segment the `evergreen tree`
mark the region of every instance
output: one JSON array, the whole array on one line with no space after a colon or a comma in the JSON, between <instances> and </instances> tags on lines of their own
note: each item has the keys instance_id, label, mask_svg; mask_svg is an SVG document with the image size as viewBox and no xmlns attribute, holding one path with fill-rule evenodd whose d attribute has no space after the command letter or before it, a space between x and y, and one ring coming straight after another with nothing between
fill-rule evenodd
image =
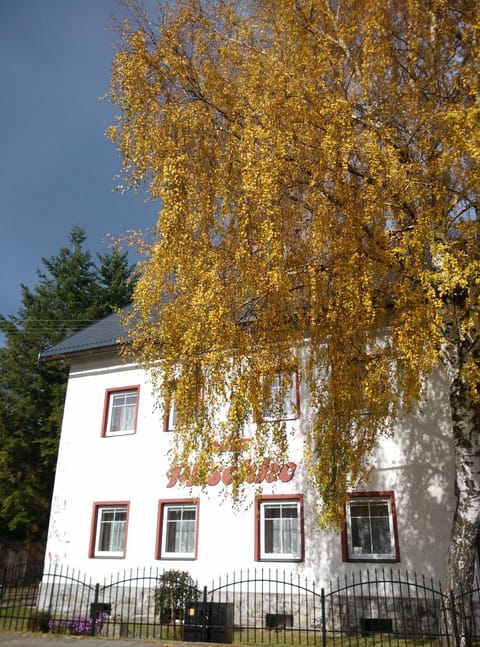
<instances>
[{"instance_id":1,"label":"evergreen tree","mask_svg":"<svg viewBox=\"0 0 480 647\"><path fill-rule=\"evenodd\" d=\"M18 538L43 538L46 531L68 370L66 362L42 364L38 360L39 352L47 346L56 343L92 322L129 303L136 276L127 261L127 255L116 250L99 256L99 266L95 265L89 251L84 249L85 233L80 227L73 227L69 237L70 246L61 248L57 256L42 259L44 269L37 271L39 283L32 289L22 284L22 305L17 316L0 316L0 331L5 335L5 344L0 350L0 535Z\"/></svg>"},{"instance_id":2,"label":"evergreen tree","mask_svg":"<svg viewBox=\"0 0 480 647\"><path fill-rule=\"evenodd\" d=\"M122 305L126 305L131 302L134 287L138 277L138 275L133 266L128 265L128 252L120 252L119 248L114 248L111 253L101 254L97 254L99 262L97 273L98 277L97 286L99 303L102 303L106 311L105 314Z\"/></svg>"}]
</instances>

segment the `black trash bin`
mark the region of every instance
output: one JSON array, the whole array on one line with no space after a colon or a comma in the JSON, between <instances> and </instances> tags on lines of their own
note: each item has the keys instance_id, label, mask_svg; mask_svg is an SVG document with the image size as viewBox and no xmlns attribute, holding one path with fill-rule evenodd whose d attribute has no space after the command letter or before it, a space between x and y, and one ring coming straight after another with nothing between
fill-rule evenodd
<instances>
[{"instance_id":1,"label":"black trash bin","mask_svg":"<svg viewBox=\"0 0 480 647\"><path fill-rule=\"evenodd\" d=\"M186 603L184 619L183 640L193 642L226 643L233 643L233 603L191 601Z\"/></svg>"}]
</instances>

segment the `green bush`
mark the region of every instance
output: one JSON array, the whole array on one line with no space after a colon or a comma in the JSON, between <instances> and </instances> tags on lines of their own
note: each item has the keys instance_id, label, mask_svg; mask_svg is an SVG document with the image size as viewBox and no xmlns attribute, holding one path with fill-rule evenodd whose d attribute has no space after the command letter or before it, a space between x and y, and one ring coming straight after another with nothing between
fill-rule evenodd
<instances>
[{"instance_id":1,"label":"green bush","mask_svg":"<svg viewBox=\"0 0 480 647\"><path fill-rule=\"evenodd\" d=\"M186 602L200 600L202 595L195 582L188 572L173 569L164 572L159 578L154 594L155 608L155 613L160 616L161 622L172 623L176 620L183 620L185 607Z\"/></svg>"}]
</instances>

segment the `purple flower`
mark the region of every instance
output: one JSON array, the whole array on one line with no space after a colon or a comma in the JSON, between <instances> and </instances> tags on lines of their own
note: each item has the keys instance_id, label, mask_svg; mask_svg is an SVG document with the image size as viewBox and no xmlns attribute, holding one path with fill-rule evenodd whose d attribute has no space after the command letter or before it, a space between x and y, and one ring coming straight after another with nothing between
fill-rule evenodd
<instances>
[{"instance_id":1,"label":"purple flower","mask_svg":"<svg viewBox=\"0 0 480 647\"><path fill-rule=\"evenodd\" d=\"M90 635L92 630L92 622L89 618L75 617L71 619L50 620L48 624L49 628L54 632L65 632L69 631L72 635ZM102 628L104 623L108 620L109 615L105 612L100 612L95 622L95 628L97 632Z\"/></svg>"}]
</instances>

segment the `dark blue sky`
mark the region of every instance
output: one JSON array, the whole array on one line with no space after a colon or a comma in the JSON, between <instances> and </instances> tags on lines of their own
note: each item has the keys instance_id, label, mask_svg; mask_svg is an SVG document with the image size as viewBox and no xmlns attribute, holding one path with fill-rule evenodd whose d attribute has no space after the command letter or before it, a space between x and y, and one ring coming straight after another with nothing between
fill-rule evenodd
<instances>
[{"instance_id":1,"label":"dark blue sky","mask_svg":"<svg viewBox=\"0 0 480 647\"><path fill-rule=\"evenodd\" d=\"M24 283L31 287L36 283L36 268L42 267L41 258L53 256L66 244L71 227L77 224L87 230L86 246L93 252L106 251L108 243L107 234L118 235L130 229L143 229L155 224L158 206L130 193L123 195L113 191L122 163L114 147L105 137L105 130L113 120L114 106L99 98L108 92L111 62L117 37L112 28L112 16L120 13L115 0L0 0L0 314L16 314L21 304L20 284Z\"/></svg>"}]
</instances>

